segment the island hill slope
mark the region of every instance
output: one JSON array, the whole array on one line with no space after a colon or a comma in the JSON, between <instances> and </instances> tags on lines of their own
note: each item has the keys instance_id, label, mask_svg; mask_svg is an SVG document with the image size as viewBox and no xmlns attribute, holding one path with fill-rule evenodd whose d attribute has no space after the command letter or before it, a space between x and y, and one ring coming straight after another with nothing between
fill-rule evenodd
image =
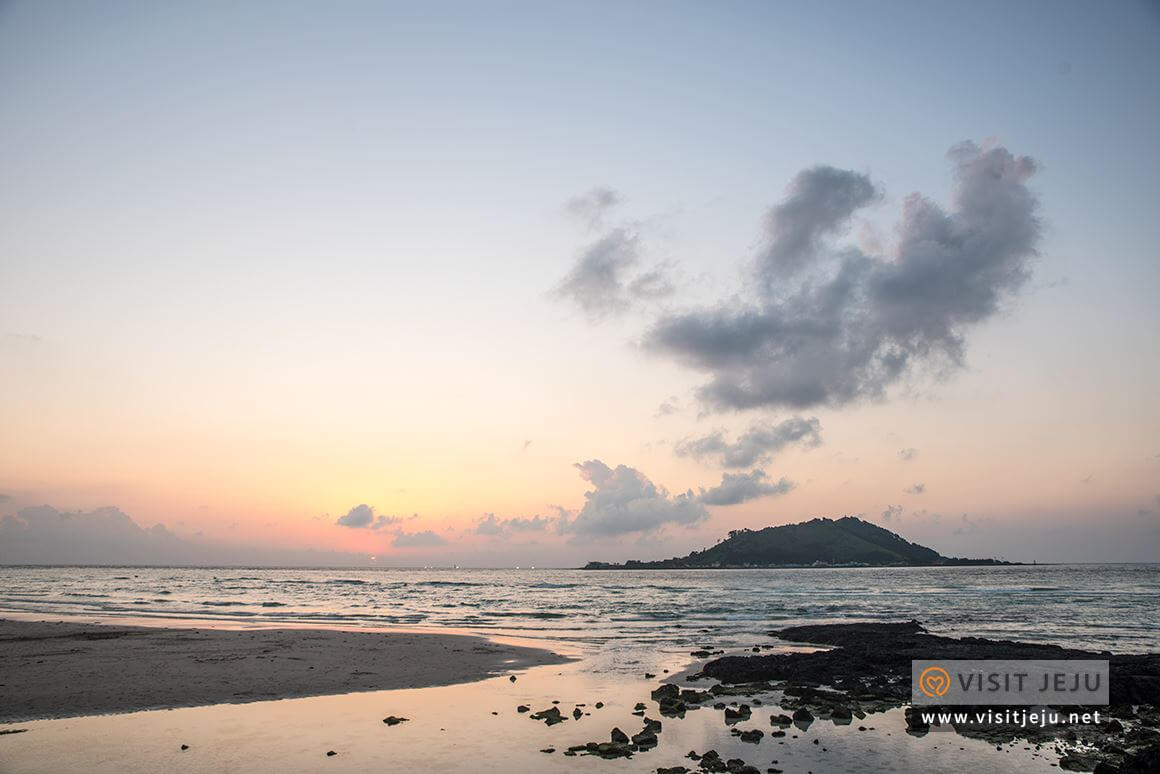
<instances>
[{"instance_id":1,"label":"island hill slope","mask_svg":"<svg viewBox=\"0 0 1160 774\"><path fill-rule=\"evenodd\" d=\"M839 519L819 518L804 522L755 530L746 529L731 531L728 538L709 548L683 557L654 561L630 560L623 564L590 561L583 569L693 569L820 566L920 566L1008 564L994 559L966 559L945 557L934 550L908 541L900 535L856 517L847 516Z\"/></svg>"}]
</instances>

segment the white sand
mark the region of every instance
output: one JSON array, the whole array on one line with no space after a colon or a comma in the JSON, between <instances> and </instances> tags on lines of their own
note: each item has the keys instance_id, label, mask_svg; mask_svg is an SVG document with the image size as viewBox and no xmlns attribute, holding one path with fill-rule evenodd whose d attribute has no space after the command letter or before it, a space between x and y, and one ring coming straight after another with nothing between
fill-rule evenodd
<instances>
[{"instance_id":1,"label":"white sand","mask_svg":"<svg viewBox=\"0 0 1160 774\"><path fill-rule=\"evenodd\" d=\"M110 626L65 622L0 621L0 722L307 696L459 683L541 664L558 663L567 660L548 651L494 643L479 637L451 634L350 632L326 630L261 629L244 631Z\"/></svg>"}]
</instances>

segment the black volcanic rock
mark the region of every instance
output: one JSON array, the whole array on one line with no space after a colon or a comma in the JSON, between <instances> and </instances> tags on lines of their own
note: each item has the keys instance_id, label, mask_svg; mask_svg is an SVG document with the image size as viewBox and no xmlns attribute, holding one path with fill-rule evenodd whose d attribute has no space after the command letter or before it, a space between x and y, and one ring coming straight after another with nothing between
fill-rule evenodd
<instances>
[{"instance_id":1,"label":"black volcanic rock","mask_svg":"<svg viewBox=\"0 0 1160 774\"><path fill-rule=\"evenodd\" d=\"M799 684L829 685L857 697L863 695L906 703L910 695L910 671L912 659L1108 659L1110 663L1110 698L1113 706L1146 705L1160 708L1160 654L1126 655L1090 652L1053 645L967 637L959 639L930 634L916 621L893 623L828 624L785 628L771 633L784 641L835 646L831 650L797 653L723 657L706 663L701 673L726 683L747 683L766 680L781 680Z\"/></svg>"},{"instance_id":2,"label":"black volcanic rock","mask_svg":"<svg viewBox=\"0 0 1160 774\"><path fill-rule=\"evenodd\" d=\"M835 519L820 518L801 523L754 530L731 530L729 537L711 548L682 557L657 561L629 561L622 565L591 561L584 569L679 569L790 566L919 566L965 564L1003 564L995 560L972 560L945 557L932 549L908 541L895 533L855 517Z\"/></svg>"},{"instance_id":3,"label":"black volcanic rock","mask_svg":"<svg viewBox=\"0 0 1160 774\"><path fill-rule=\"evenodd\" d=\"M725 657L704 664L702 675L727 683L748 685L758 681L783 681L783 707L793 708L793 721L800 726L818 715L849 724L851 717L906 705L910 699L911 659L1013 659L1107 659L1110 669L1110 706L1100 709L1102 725L1069 724L1041 729L1010 723L979 728L955 727L956 733L998 744L1022 738L1043 745L1054 738L1060 769L1132 774L1160 771L1160 654L1128 654L1098 653L1043 644L966 637L958 639L930 634L918 622L835 624L786 628L772 634L788 641L832 646L831 650ZM922 736L931 729L919 710L909 706L904 713L906 733ZM987 707L940 707L945 711L979 710ZM773 716L770 721L776 725L781 716Z\"/></svg>"}]
</instances>

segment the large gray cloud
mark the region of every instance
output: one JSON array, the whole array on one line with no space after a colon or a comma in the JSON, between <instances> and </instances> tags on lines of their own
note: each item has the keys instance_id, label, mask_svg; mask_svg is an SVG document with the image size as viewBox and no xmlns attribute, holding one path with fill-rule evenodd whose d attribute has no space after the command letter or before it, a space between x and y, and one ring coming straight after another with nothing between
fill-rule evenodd
<instances>
[{"instance_id":1,"label":"large gray cloud","mask_svg":"<svg viewBox=\"0 0 1160 774\"><path fill-rule=\"evenodd\" d=\"M766 216L766 242L758 258L757 270L766 292L773 292L785 278L792 276L810 264L822 245L822 239L839 233L846 228L854 212L875 200L880 194L867 175L826 166L818 166L799 173L789 185L786 200L770 209Z\"/></svg>"},{"instance_id":2,"label":"large gray cloud","mask_svg":"<svg viewBox=\"0 0 1160 774\"><path fill-rule=\"evenodd\" d=\"M575 464L583 479L592 484L592 489L585 493L585 505L572 519L562 516L559 525L560 531L580 536L618 535L629 533L649 533L669 524L691 527L707 519L709 513L691 490L673 496L665 489L656 485L638 470L622 465L612 468L597 459Z\"/></svg>"},{"instance_id":3,"label":"large gray cloud","mask_svg":"<svg viewBox=\"0 0 1160 774\"><path fill-rule=\"evenodd\" d=\"M722 506L738 504L766 496L785 494L792 490L795 484L783 477L777 483L771 483L763 470L755 469L748 474L742 473L737 474L723 473L721 484L706 490L702 488L698 499L704 504Z\"/></svg>"},{"instance_id":4,"label":"large gray cloud","mask_svg":"<svg viewBox=\"0 0 1160 774\"><path fill-rule=\"evenodd\" d=\"M948 369L962 366L969 327L989 318L1026 283L1041 235L1037 198L1027 185L1036 163L996 145L979 146L968 142L953 147L948 155L956 166L950 212L916 193L906 199L893 255L871 256L852 248L827 251L824 238L842 230L856 211L878 195L865 176L822 166L805 171L795 179L787 200L770 212L769 223L777 231L758 259L756 300L738 307L736 303L661 317L646 334L645 346L710 375L698 393L705 405L717 410L831 405L883 398L888 387L920 368Z\"/></svg>"},{"instance_id":5,"label":"large gray cloud","mask_svg":"<svg viewBox=\"0 0 1160 774\"><path fill-rule=\"evenodd\" d=\"M348 513L338 518L335 523L340 526L355 528L364 528L378 530L404 521L401 517L376 514L374 508L366 504L360 504L348 510Z\"/></svg>"},{"instance_id":6,"label":"large gray cloud","mask_svg":"<svg viewBox=\"0 0 1160 774\"><path fill-rule=\"evenodd\" d=\"M729 468L749 467L760 462L768 461L773 455L796 442L808 448L821 444L820 423L816 417L808 418L794 417L775 424L768 422L755 422L733 442L727 441L724 430L717 430L702 437L682 440L675 445L674 450L678 456L688 456L703 460L712 459Z\"/></svg>"}]
</instances>

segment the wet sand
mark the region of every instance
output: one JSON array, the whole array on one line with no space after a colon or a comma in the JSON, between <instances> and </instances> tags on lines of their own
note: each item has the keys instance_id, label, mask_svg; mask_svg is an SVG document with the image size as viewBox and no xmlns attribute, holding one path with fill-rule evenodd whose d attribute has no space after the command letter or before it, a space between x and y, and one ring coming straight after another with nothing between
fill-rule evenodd
<instances>
[{"instance_id":1,"label":"wet sand","mask_svg":"<svg viewBox=\"0 0 1160 774\"><path fill-rule=\"evenodd\" d=\"M874 731L820 720L805 727L790 727L785 737L775 739L769 717L782 711L777 692L762 695L763 705L754 704L751 720L730 726L719 711L705 705L679 718L662 716L649 696L658 680L595 671L588 659L523 671L514 684L504 677L449 686L40 721L0 728L24 732L0 736L0 771L10 774L54 774L65 771L117 774L176 772L263 774L271 771L294 772L494 772L506 774L654 774L660 766L702 770L686 753L716 750L722 759L743 759L763 773L772 768L791 774L837 774L841 772L923 772L927 774L960 774L964 772L1058 773L1057 755L1021 743L1001 744L935 732L919 737L907 733L902 709L875 714L863 722ZM664 721L657 747L615 760L565 755L570 746L608 740L613 727L635 734L644 720L633 712L637 702L647 703L646 716ZM677 670L690 663L687 657L643 654L641 667L683 682ZM561 707L565 721L552 725L532 719L531 714L555 706ZM759 743L747 743L731 733L735 728L766 731ZM381 721L391 714L410 719L392 727Z\"/></svg>"},{"instance_id":2,"label":"wet sand","mask_svg":"<svg viewBox=\"0 0 1160 774\"><path fill-rule=\"evenodd\" d=\"M112 626L82 623L0 620L0 723L99 714L442 685L478 680L538 665L561 663L568 659L545 650L496 643L482 638L455 634L354 632L316 629L223 630Z\"/></svg>"}]
</instances>

